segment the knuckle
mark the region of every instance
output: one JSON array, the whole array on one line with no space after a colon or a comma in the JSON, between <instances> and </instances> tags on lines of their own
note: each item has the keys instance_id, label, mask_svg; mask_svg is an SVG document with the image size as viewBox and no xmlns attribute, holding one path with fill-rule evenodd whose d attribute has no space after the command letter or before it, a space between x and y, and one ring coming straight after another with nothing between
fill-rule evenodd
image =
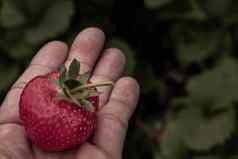
<instances>
[{"instance_id":1,"label":"knuckle","mask_svg":"<svg viewBox=\"0 0 238 159\"><path fill-rule=\"evenodd\" d=\"M112 96L110 99L110 102L115 104L116 105L120 105L117 107L121 107L123 110L123 112L128 112L129 113L134 111L134 108L130 107L131 103L130 101L117 98Z\"/></svg>"},{"instance_id":2,"label":"knuckle","mask_svg":"<svg viewBox=\"0 0 238 159\"><path fill-rule=\"evenodd\" d=\"M104 114L100 114L100 116L102 120L106 120L111 122L115 124L118 124L119 127L123 129L127 129L128 125L128 121L126 120L121 119L120 117L111 113L102 113Z\"/></svg>"},{"instance_id":3,"label":"knuckle","mask_svg":"<svg viewBox=\"0 0 238 159\"><path fill-rule=\"evenodd\" d=\"M109 75L104 74L94 73L93 76L93 78L101 81L107 80L114 81L114 79Z\"/></svg>"},{"instance_id":4,"label":"knuckle","mask_svg":"<svg viewBox=\"0 0 238 159\"><path fill-rule=\"evenodd\" d=\"M9 153L2 149L0 149L0 159L12 159L12 158Z\"/></svg>"}]
</instances>

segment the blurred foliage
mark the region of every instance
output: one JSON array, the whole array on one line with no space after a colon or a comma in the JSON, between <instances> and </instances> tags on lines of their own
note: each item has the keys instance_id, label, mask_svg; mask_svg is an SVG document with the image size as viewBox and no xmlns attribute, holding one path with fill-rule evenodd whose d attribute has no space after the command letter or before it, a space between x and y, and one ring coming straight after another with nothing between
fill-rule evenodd
<instances>
[{"instance_id":1,"label":"blurred foliage","mask_svg":"<svg viewBox=\"0 0 238 159\"><path fill-rule=\"evenodd\" d=\"M86 27L96 26L104 30L108 38L106 47L116 47L121 49L127 58L125 75L135 76L141 85L141 96L138 108L129 127L129 131L125 147L124 158L146 159L150 158L159 159L236 159L238 155L237 105L238 101L238 58L237 53L238 31L238 1L232 0L138 0L131 1L115 0L40 0L1 0L0 11L0 31L1 35L0 42L0 76L4 78L0 83L0 96L2 100L11 85L25 68L38 49L45 43L51 40L63 40L70 44L78 32Z\"/></svg>"}]
</instances>

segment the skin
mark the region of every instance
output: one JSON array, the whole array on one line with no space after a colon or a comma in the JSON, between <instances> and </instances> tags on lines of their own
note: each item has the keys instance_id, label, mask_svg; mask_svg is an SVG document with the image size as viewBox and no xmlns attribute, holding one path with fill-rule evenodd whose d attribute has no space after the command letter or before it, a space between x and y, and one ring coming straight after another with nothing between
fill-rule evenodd
<instances>
[{"instance_id":1,"label":"skin","mask_svg":"<svg viewBox=\"0 0 238 159\"><path fill-rule=\"evenodd\" d=\"M122 155L123 145L128 125L128 122L136 107L139 94L139 85L132 77L121 77L124 68L125 58L123 54L119 49L113 48L102 50L104 45L105 37L104 33L97 28L87 28L78 34L71 47L69 49L64 42L54 41L47 44L38 52L27 69L11 88L0 108L0 158L3 159L83 159L90 159L94 158L101 159L121 159ZM81 66L81 73L89 70L93 72L92 79L91 77L92 82L110 80L114 81L115 83L114 87L102 87L98 90L104 93L100 95L100 104L98 114L97 128L95 134L90 142L87 142L76 148L65 152L51 153L43 151L31 144L27 139L23 128L20 123L18 109L18 104L21 92L27 82L36 76L43 75L52 71L62 64L69 65L73 58L79 59Z\"/></svg>"}]
</instances>

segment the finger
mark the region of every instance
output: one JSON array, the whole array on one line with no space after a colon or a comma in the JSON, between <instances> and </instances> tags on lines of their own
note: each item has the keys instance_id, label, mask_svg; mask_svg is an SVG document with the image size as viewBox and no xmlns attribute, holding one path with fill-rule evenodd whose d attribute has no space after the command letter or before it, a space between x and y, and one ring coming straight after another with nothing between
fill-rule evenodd
<instances>
[{"instance_id":1,"label":"finger","mask_svg":"<svg viewBox=\"0 0 238 159\"><path fill-rule=\"evenodd\" d=\"M40 159L75 159L76 153L77 153L77 149L75 148L71 149L58 152L53 152L45 151L42 149L38 147L33 145L33 149L32 147L35 156L37 156L37 159L39 158Z\"/></svg>"},{"instance_id":2,"label":"finger","mask_svg":"<svg viewBox=\"0 0 238 159\"><path fill-rule=\"evenodd\" d=\"M110 48L110 49L105 50L101 58L96 66L91 79L92 82L106 81L110 80L111 81L115 81L118 79L122 72L124 68L125 62L125 57L123 53L119 50L114 48ZM112 87L98 87L98 91L103 93L100 96L99 104L99 108L104 105L108 100Z\"/></svg>"},{"instance_id":3,"label":"finger","mask_svg":"<svg viewBox=\"0 0 238 159\"><path fill-rule=\"evenodd\" d=\"M65 60L65 59L67 56L67 48L66 44L62 42L55 41L49 43L42 48L31 61L30 65L19 79L14 85L13 87L22 86L22 83L26 83L33 78L39 75L43 75L57 69L60 65L62 65Z\"/></svg>"},{"instance_id":4,"label":"finger","mask_svg":"<svg viewBox=\"0 0 238 159\"><path fill-rule=\"evenodd\" d=\"M79 150L78 150L76 155L76 159L94 159L92 158L101 159L113 159L110 155L99 149L94 145L86 142L85 144L84 142L84 144L80 146Z\"/></svg>"},{"instance_id":5,"label":"finger","mask_svg":"<svg viewBox=\"0 0 238 159\"><path fill-rule=\"evenodd\" d=\"M70 150L58 152L50 152L42 150L42 149L35 146L33 146L34 155L37 156L37 159L75 159L76 150L75 152L74 152L68 151Z\"/></svg>"},{"instance_id":6,"label":"finger","mask_svg":"<svg viewBox=\"0 0 238 159\"><path fill-rule=\"evenodd\" d=\"M99 111L98 116L98 123L95 135L93 142L106 152L115 156L120 156L122 153L123 144L127 129L128 121L135 109L138 100L139 92L139 87L137 82L133 78L125 77L120 79L115 85L108 103Z\"/></svg>"},{"instance_id":7,"label":"finger","mask_svg":"<svg viewBox=\"0 0 238 159\"><path fill-rule=\"evenodd\" d=\"M23 159L27 158L29 159L33 159L32 153L31 153L30 149L30 145L29 145L27 140L26 139L25 133L23 127L20 126L16 124L3 124L5 125L0 125L0 142L1 140L0 149L0 158L3 159Z\"/></svg>"},{"instance_id":8,"label":"finger","mask_svg":"<svg viewBox=\"0 0 238 159\"><path fill-rule=\"evenodd\" d=\"M96 28L88 28L79 33L72 45L69 56L66 62L66 66L69 66L73 59L78 59L76 60L80 61L81 66L80 71L82 73L92 70L93 67L104 44L105 37L104 33L100 30Z\"/></svg>"},{"instance_id":9,"label":"finger","mask_svg":"<svg viewBox=\"0 0 238 159\"><path fill-rule=\"evenodd\" d=\"M18 104L21 92L26 83L33 78L39 75L42 75L50 72L54 70L65 61L65 59L67 56L67 47L64 43L60 42L50 42L41 49L36 55L29 66L19 79L13 86L11 90L9 92L5 100L0 108L0 124L3 123L19 122L18 111Z\"/></svg>"}]
</instances>

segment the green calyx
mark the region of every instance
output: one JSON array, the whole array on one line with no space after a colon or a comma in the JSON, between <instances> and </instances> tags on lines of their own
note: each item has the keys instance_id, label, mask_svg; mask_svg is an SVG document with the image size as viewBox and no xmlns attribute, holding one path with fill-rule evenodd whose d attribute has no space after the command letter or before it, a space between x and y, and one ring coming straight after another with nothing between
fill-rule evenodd
<instances>
[{"instance_id":1,"label":"green calyx","mask_svg":"<svg viewBox=\"0 0 238 159\"><path fill-rule=\"evenodd\" d=\"M106 81L97 83L89 83L90 76L90 72L87 72L81 75L78 75L80 68L80 62L75 59L74 59L70 65L68 71L64 65L59 68L60 76L58 79L54 79L51 77L49 77L50 82L51 81L57 86L58 90L58 94L57 98L61 100L66 100L72 102L78 106L83 108L91 112L95 111L95 107L92 104L88 99L93 96L97 96L101 93L96 90L96 87L105 86L110 86L114 83L110 81Z\"/></svg>"}]
</instances>

